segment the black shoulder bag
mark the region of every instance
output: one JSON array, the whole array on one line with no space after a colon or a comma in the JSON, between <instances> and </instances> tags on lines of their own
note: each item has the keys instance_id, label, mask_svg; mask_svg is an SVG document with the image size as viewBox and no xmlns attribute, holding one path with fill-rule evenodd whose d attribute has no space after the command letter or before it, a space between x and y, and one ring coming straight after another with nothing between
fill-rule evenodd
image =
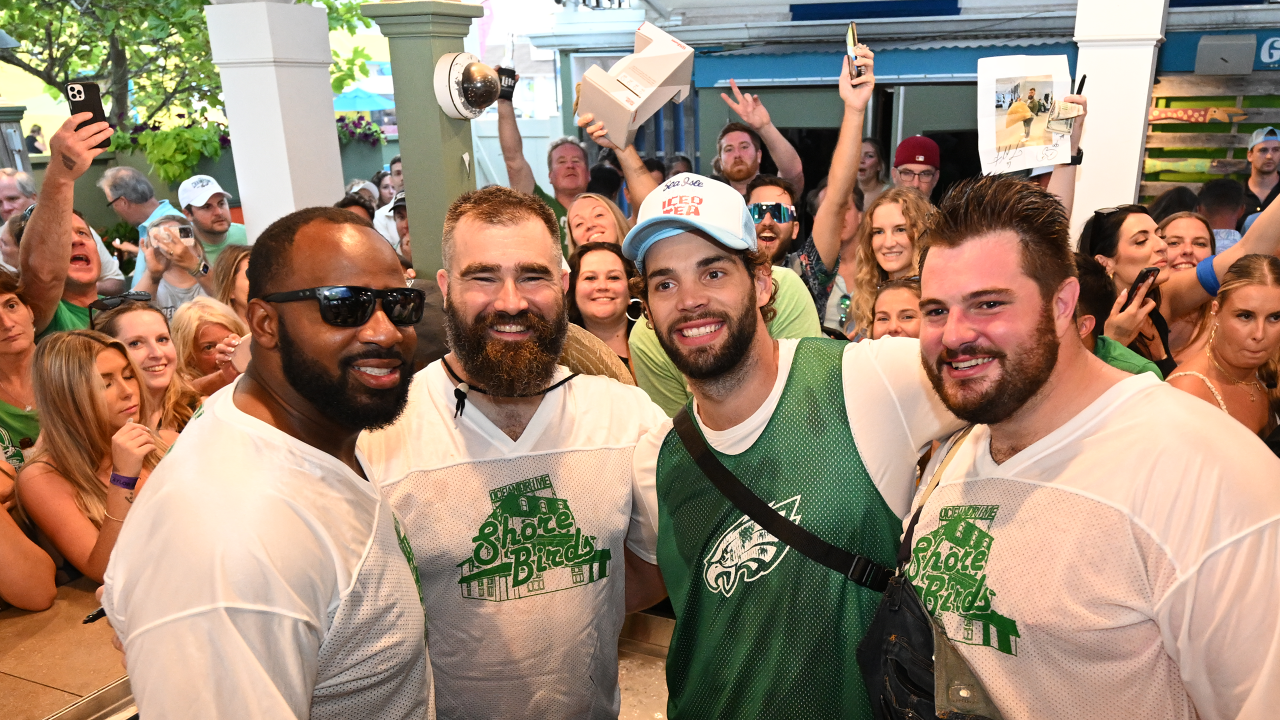
<instances>
[{"instance_id":1,"label":"black shoulder bag","mask_svg":"<svg viewBox=\"0 0 1280 720\"><path fill-rule=\"evenodd\" d=\"M898 554L898 571L890 580L885 594L857 651L857 657L876 720L1004 720L980 682L951 642L944 630L923 605L904 571L911 557L915 529L925 505L955 453L970 432L966 428L955 440L932 477L908 526Z\"/></svg>"},{"instance_id":2,"label":"black shoulder bag","mask_svg":"<svg viewBox=\"0 0 1280 720\"><path fill-rule=\"evenodd\" d=\"M695 425L686 406L673 419L674 427L684 447L702 472L720 492L740 511L773 536L806 557L839 573L852 582L877 592L883 592L889 584L893 571L860 554L852 553L828 543L785 517L756 495L718 460Z\"/></svg>"}]
</instances>

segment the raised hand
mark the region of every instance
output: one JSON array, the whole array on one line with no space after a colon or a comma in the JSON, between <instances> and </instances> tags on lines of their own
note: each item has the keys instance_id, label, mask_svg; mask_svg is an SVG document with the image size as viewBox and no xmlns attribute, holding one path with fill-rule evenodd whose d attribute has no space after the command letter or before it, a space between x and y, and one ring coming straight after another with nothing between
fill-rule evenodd
<instances>
[{"instance_id":1,"label":"raised hand","mask_svg":"<svg viewBox=\"0 0 1280 720\"><path fill-rule=\"evenodd\" d=\"M734 96L733 100L726 93L721 93L721 97L726 103L744 122L758 132L771 124L771 117L758 96L748 93L742 93L736 84L736 80L730 79L730 86Z\"/></svg>"},{"instance_id":2,"label":"raised hand","mask_svg":"<svg viewBox=\"0 0 1280 720\"><path fill-rule=\"evenodd\" d=\"M105 122L98 122L77 130L78 125L92 118L92 113L78 113L69 118L50 139L50 160L47 173L56 177L60 176L73 180L84 174L97 156L101 154L105 149L94 147L114 134L114 130Z\"/></svg>"},{"instance_id":3,"label":"raised hand","mask_svg":"<svg viewBox=\"0 0 1280 720\"><path fill-rule=\"evenodd\" d=\"M602 121L593 123L594 117L593 113L586 113L579 116L577 124L580 128L584 128L593 141L602 147L615 150L621 150L613 142L608 139L607 134L608 130Z\"/></svg>"},{"instance_id":4,"label":"raised hand","mask_svg":"<svg viewBox=\"0 0 1280 720\"><path fill-rule=\"evenodd\" d=\"M200 266L201 260L192 247L188 246L178 237L176 228L169 226L150 229L149 236L152 245L158 247L159 251L175 265L189 273L197 270Z\"/></svg>"},{"instance_id":5,"label":"raised hand","mask_svg":"<svg viewBox=\"0 0 1280 720\"><path fill-rule=\"evenodd\" d=\"M152 430L145 425L130 421L112 436L112 462L113 472L128 477L139 477L143 465L144 457L156 450L157 446Z\"/></svg>"},{"instance_id":6,"label":"raised hand","mask_svg":"<svg viewBox=\"0 0 1280 720\"><path fill-rule=\"evenodd\" d=\"M867 46L859 44L855 49L857 57L852 63L853 67L864 67L866 71L861 77L853 77L853 68L849 56L845 56L844 62L839 83L839 93L846 106L856 110L864 111L872 96L875 83L874 72L874 54Z\"/></svg>"}]
</instances>

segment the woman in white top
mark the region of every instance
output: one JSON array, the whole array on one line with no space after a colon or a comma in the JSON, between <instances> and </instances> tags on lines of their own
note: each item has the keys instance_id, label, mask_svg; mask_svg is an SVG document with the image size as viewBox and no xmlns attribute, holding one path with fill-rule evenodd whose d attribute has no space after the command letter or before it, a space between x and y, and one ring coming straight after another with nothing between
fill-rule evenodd
<instances>
[{"instance_id":1,"label":"woman in white top","mask_svg":"<svg viewBox=\"0 0 1280 720\"><path fill-rule=\"evenodd\" d=\"M1277 372L1280 362L1280 257L1253 254L1236 261L1227 271L1217 297L1212 303L1210 337L1203 354L1198 354L1179 366L1169 378L1169 384L1215 404L1257 434L1265 437L1275 428L1275 406L1280 399L1277 389Z\"/></svg>"}]
</instances>

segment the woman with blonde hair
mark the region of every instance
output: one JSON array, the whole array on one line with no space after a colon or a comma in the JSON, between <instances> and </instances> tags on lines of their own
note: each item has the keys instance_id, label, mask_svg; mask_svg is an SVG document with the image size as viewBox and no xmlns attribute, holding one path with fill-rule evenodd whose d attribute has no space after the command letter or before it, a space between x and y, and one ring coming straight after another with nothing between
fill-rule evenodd
<instances>
[{"instance_id":1,"label":"woman with blonde hair","mask_svg":"<svg viewBox=\"0 0 1280 720\"><path fill-rule=\"evenodd\" d=\"M1191 211L1180 211L1168 215L1158 221L1156 233L1166 243L1167 269L1170 276L1187 272L1194 272L1200 262L1216 254L1216 242L1210 222L1201 214ZM1207 301L1191 312L1168 320L1170 349L1175 360L1180 363L1203 351L1212 323L1210 311L1210 302Z\"/></svg>"},{"instance_id":2,"label":"woman with blonde hair","mask_svg":"<svg viewBox=\"0 0 1280 720\"><path fill-rule=\"evenodd\" d=\"M1204 352L1181 364L1168 379L1169 384L1216 405L1258 435L1265 437L1276 427L1276 413L1280 400L1277 384L1280 367L1280 257L1252 254L1243 257L1232 264L1225 274L1216 298L1211 304L1212 321L1209 338Z\"/></svg>"},{"instance_id":3,"label":"woman with blonde hair","mask_svg":"<svg viewBox=\"0 0 1280 720\"><path fill-rule=\"evenodd\" d=\"M570 206L567 213L567 223L570 234L569 251L571 255L580 246L590 242L607 242L619 245L631 229L631 224L616 203L604 196L596 193L582 193Z\"/></svg>"},{"instance_id":4,"label":"woman with blonde hair","mask_svg":"<svg viewBox=\"0 0 1280 720\"><path fill-rule=\"evenodd\" d=\"M151 305L137 301L125 303L94 318L95 328L123 344L132 362L139 371L142 390L148 397L150 406L161 410L160 427L178 432L183 430L202 401L201 395L178 372L177 356L167 320L160 310Z\"/></svg>"},{"instance_id":5,"label":"woman with blonde hair","mask_svg":"<svg viewBox=\"0 0 1280 720\"><path fill-rule=\"evenodd\" d=\"M178 363L178 375L186 379L200 393L207 396L231 383L240 373L230 361L235 348L248 333L248 327L229 307L211 298L198 298L181 307L174 315L170 325Z\"/></svg>"},{"instance_id":6,"label":"woman with blonde hair","mask_svg":"<svg viewBox=\"0 0 1280 720\"><path fill-rule=\"evenodd\" d=\"M18 476L16 497L20 511L33 522L60 567L60 581L69 581L72 568L100 583L121 526L137 493L177 434L153 429L156 412L139 383L138 372L122 344L97 331L79 330L52 334L39 344L33 361L36 401L41 413L41 436L29 460Z\"/></svg>"},{"instance_id":7,"label":"woman with blonde hair","mask_svg":"<svg viewBox=\"0 0 1280 720\"><path fill-rule=\"evenodd\" d=\"M217 290L216 299L230 308L243 322L247 323L247 303L248 289L247 270L251 249L247 246L230 246L225 248L214 265L212 272Z\"/></svg>"},{"instance_id":8,"label":"woman with blonde hair","mask_svg":"<svg viewBox=\"0 0 1280 720\"><path fill-rule=\"evenodd\" d=\"M878 287L886 282L916 275L919 257L919 238L923 230L931 205L916 189L907 187L896 187L883 193L865 211L858 229L856 255L857 269L855 286L852 290L852 323L845 333L852 339L862 339L871 336L874 319L874 308Z\"/></svg>"}]
</instances>

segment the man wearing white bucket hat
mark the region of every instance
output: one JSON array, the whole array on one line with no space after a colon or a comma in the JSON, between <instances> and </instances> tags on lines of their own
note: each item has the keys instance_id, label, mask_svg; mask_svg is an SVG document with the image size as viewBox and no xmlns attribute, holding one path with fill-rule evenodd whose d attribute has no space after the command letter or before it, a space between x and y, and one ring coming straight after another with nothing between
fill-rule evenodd
<instances>
[{"instance_id":1,"label":"man wearing white bucket hat","mask_svg":"<svg viewBox=\"0 0 1280 720\"><path fill-rule=\"evenodd\" d=\"M962 426L937 398L919 361L919 343L911 338L888 338L854 344L819 338L773 340L767 332L774 292L769 259L758 251L753 222L742 197L731 187L690 173L669 179L646 198L622 251L640 268L640 296L662 346L686 378L694 398L676 417L651 431L636 446L634 460L638 499L659 529L655 552L644 560L659 564L677 621L667 661L670 718L743 717L871 718L871 710L854 655L894 564L902 518L910 506L919 452ZM850 570L810 559L810 544L792 545L761 526L778 520L845 553ZM847 63L841 81L870 96L872 73L853 80ZM861 50L857 65L871 66L869 54Z\"/></svg>"},{"instance_id":2,"label":"man wearing white bucket hat","mask_svg":"<svg viewBox=\"0 0 1280 720\"><path fill-rule=\"evenodd\" d=\"M213 265L221 251L230 245L248 245L245 225L232 222L229 203L232 196L222 188L215 178L205 175L195 175L184 181L178 188L179 203L182 211L192 224L196 237L203 245L208 264Z\"/></svg>"}]
</instances>

